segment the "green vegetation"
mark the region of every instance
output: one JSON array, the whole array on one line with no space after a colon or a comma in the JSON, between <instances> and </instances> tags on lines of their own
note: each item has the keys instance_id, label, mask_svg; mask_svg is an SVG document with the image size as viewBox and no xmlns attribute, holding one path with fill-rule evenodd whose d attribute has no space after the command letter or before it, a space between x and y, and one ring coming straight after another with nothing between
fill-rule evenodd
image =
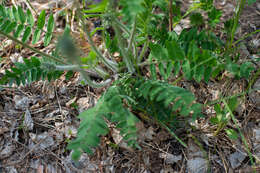
<instances>
[{"instance_id":1,"label":"green vegetation","mask_svg":"<svg viewBox=\"0 0 260 173\"><path fill-rule=\"evenodd\" d=\"M138 147L136 123L141 119L135 113L140 112L159 124L163 128L167 129L183 146L188 146L173 131L179 126L178 117L191 117L195 120L203 116L202 111L203 105L197 102L195 96L188 90L177 86L178 82L183 79L190 80L200 83L207 83L212 79L220 79L223 72L228 70L236 79L247 78L250 85L244 94L248 93L260 70L255 71L251 61L239 63L235 47L238 42L234 42L234 35L238 26L238 21L246 1L241 0L238 5L238 9L234 17L226 22L224 31L227 35L227 40L222 40L215 35L213 31L220 19L222 12L214 7L213 0L202 0L198 3L194 3L185 14L181 14L179 4L175 1L170 5L163 0L123 0L116 3L111 0L104 0L98 3L93 2L89 9L79 9L79 4L74 4L78 9L77 19L81 24L81 29L91 46L91 51L87 57L81 57L67 26L64 33L57 41L57 46L52 55L48 55L32 47L27 43L33 30L34 32L31 43L36 44L44 32L44 47L50 43L55 25L53 15L49 16L47 26L45 26L46 16L45 10L39 13L37 25L29 10L25 13L21 7L6 8L0 5L0 34L37 53L48 60L43 62L36 57L24 59L24 63L17 63L1 78L1 84L11 84L15 82L19 85L30 83L34 81L48 79L56 79L65 71L79 71L84 78L87 84L93 87L99 87L110 86L94 107L83 112L78 116L81 120L77 138L69 143L68 149L74 150L73 158L78 160L82 152L93 153L92 148L99 145L100 136L108 134L109 130L106 121L114 123L127 143L133 147ZM219 127L215 134L224 128L229 121L235 121L232 113L235 109L238 95L231 99L215 101L216 117L212 118L211 122ZM92 41L92 37L96 31L101 31L104 44L108 52L105 57ZM181 20L188 17L190 18L191 28L185 29L178 35L169 28L177 26ZM97 16L103 24L90 33L86 19ZM92 79L86 70L93 70L104 82L98 83ZM233 139L237 138L235 131L227 128L226 133ZM117 62L113 56L114 52L119 52L123 61ZM148 75L144 75L142 66L149 66ZM208 19L203 16L202 12L207 13ZM218 103L224 101L224 108ZM172 26L168 27L171 17ZM113 34L109 32L109 28L113 30ZM252 0L247 3L253 4Z\"/></svg>"}]
</instances>

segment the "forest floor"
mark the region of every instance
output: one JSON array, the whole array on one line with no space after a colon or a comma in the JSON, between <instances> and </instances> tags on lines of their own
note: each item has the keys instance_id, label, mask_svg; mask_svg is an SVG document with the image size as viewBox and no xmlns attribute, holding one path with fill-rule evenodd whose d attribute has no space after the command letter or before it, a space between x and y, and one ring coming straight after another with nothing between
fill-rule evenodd
<instances>
[{"instance_id":1,"label":"forest floor","mask_svg":"<svg viewBox=\"0 0 260 173\"><path fill-rule=\"evenodd\" d=\"M72 79L68 81L64 76L53 82L42 81L33 83L27 86L7 88L0 90L0 173L26 173L30 172L45 173L95 172L102 173L116 172L151 173L183 173L188 172L201 173L206 172L206 168L210 168L210 172L217 173L229 172L250 173L254 170L260 173L260 90L256 91L246 96L236 110L235 115L243 132L254 159L255 165L250 164L249 156L241 139L231 140L222 129L219 134L214 136L217 127L210 125L209 120L214 114L211 106L204 110L205 117L194 122L190 122L195 129L180 128L175 133L188 144L188 148L184 148L180 143L165 130L152 123L144 121L138 124L140 149L133 151L121 144L119 132L112 128L110 135L101 138L101 144L96 150L94 155L83 154L78 162L71 161L71 151L66 149L68 141L76 136L79 120L76 116L84 110L94 106L98 99L105 89L94 89L88 86L84 86L79 83L79 74L76 73ZM230 79L223 74L223 81L211 81L206 85L183 80L179 82L178 86L187 88L196 95L200 103L204 103L208 100L218 99L221 94L225 96L242 92L246 89L247 81ZM12 63L21 61L21 57L27 57L33 55L29 50L16 48L15 43L1 37L0 54L2 58L0 73L4 72ZM252 6L246 6L239 21L240 26L235 39L260 28L260 1ZM260 32L248 38L241 43L241 58L247 59L259 56L260 40ZM224 21L233 15L236 6L235 1L227 0L220 0L216 2L216 8L224 10L223 17ZM33 1L32 5L38 11L49 8L46 1ZM88 50L89 46L86 41L78 37L80 45ZM185 0L182 5L184 11L189 4L189 0ZM260 88L260 75L253 87ZM62 30L63 25L61 20L56 27ZM181 29L187 27L185 20L180 25ZM228 128L236 129L233 124L227 123ZM44 51L52 50L54 46L50 45ZM26 6L23 1L15 1ZM216 31L221 38L223 33ZM101 44L97 37L96 44ZM35 45L40 48L42 43ZM223 28L223 22L218 26ZM26 130L25 126L32 129ZM79 36L75 31L75 37ZM255 64L259 68L260 64Z\"/></svg>"}]
</instances>

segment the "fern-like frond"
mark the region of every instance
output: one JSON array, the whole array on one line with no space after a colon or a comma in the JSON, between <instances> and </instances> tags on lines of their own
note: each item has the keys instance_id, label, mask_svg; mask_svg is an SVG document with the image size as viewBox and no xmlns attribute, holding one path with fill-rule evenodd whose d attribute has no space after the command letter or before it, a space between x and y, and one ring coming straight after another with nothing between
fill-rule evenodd
<instances>
[{"instance_id":1,"label":"fern-like frond","mask_svg":"<svg viewBox=\"0 0 260 173\"><path fill-rule=\"evenodd\" d=\"M134 88L137 88L138 98L142 97L146 99L147 103L151 103L153 104L153 108L154 110L165 109L169 109L170 113L166 119L170 117L172 113L173 114L178 114L184 116L191 115L191 113L194 120L198 117L202 116L201 111L201 105L197 103L196 104L196 99L194 95L192 93L185 89L175 86L173 86L165 82L160 81L148 80L140 80L135 84Z\"/></svg>"},{"instance_id":2,"label":"fern-like frond","mask_svg":"<svg viewBox=\"0 0 260 173\"><path fill-rule=\"evenodd\" d=\"M12 67L11 70L6 70L5 75L1 78L0 83L3 84L7 84L7 83L11 84L15 83L19 86L21 84L29 84L32 82L40 80L48 79L50 81L59 78L63 73L62 71L58 71L54 69L45 67L43 64L37 57L31 57L31 59L24 59L24 63L18 63L20 62L15 63L15 67Z\"/></svg>"},{"instance_id":3,"label":"fern-like frond","mask_svg":"<svg viewBox=\"0 0 260 173\"><path fill-rule=\"evenodd\" d=\"M46 16L45 11L41 12L37 19L37 24L30 10L28 8L26 12L25 13L21 6L15 7L16 6L9 7L5 7L2 5L0 5L0 30L6 34L11 34L11 32L16 39L20 38L22 42L26 43L32 35L31 44L36 44L39 40L43 32L44 34L44 46L46 46L50 43L55 24L53 14L50 15L48 19L47 25L45 25L46 23ZM45 30L43 29L46 28Z\"/></svg>"},{"instance_id":4,"label":"fern-like frond","mask_svg":"<svg viewBox=\"0 0 260 173\"><path fill-rule=\"evenodd\" d=\"M170 76L179 74L180 70L182 70L184 77L189 80L194 79L198 82L202 80L208 82L211 76L216 75L220 72L219 70L222 64L221 65L220 59L216 53L223 45L221 41L214 34L210 33L207 34L203 31L199 33L196 29L192 29L189 31L184 30L178 38L170 39L164 43L166 45L152 44L150 45L152 57L158 62L158 68L161 76L167 81ZM153 79L157 78L156 74L155 65L151 65L151 72Z\"/></svg>"},{"instance_id":5,"label":"fern-like frond","mask_svg":"<svg viewBox=\"0 0 260 173\"><path fill-rule=\"evenodd\" d=\"M78 130L77 138L73 141L69 143L68 148L74 151L73 153L73 157L76 161L82 152L92 153L92 148L97 147L100 142L100 135L106 135L108 132L108 128L105 119L113 123L115 123L116 127L120 130L121 135L122 135L124 140L127 141L128 145L133 146L138 146L136 141L137 137L137 130L135 125L138 120L128 109L124 107L123 99L119 92L118 88L115 86L111 86L99 100L95 107L89 109L81 113L79 116L81 120L80 126Z\"/></svg>"}]
</instances>

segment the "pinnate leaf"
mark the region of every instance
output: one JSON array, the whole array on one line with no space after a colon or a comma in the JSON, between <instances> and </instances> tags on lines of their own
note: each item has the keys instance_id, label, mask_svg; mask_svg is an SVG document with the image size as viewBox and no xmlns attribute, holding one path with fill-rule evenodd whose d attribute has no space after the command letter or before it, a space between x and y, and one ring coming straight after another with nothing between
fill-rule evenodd
<instances>
[{"instance_id":1,"label":"pinnate leaf","mask_svg":"<svg viewBox=\"0 0 260 173\"><path fill-rule=\"evenodd\" d=\"M24 24L26 20L26 16L21 6L18 6L18 11L19 19L22 24Z\"/></svg>"},{"instance_id":2,"label":"pinnate leaf","mask_svg":"<svg viewBox=\"0 0 260 173\"><path fill-rule=\"evenodd\" d=\"M45 24L45 20L46 14L44 9L40 14L38 18L37 27L37 28L41 30L41 28L42 30Z\"/></svg>"},{"instance_id":3,"label":"pinnate leaf","mask_svg":"<svg viewBox=\"0 0 260 173\"><path fill-rule=\"evenodd\" d=\"M22 42L27 42L31 34L32 30L30 26L27 26L25 30L23 35Z\"/></svg>"}]
</instances>

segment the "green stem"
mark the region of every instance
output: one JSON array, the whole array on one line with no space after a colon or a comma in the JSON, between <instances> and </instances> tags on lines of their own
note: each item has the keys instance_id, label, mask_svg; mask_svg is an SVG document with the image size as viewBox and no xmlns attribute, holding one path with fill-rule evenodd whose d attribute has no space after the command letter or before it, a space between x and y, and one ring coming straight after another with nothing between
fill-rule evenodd
<instances>
[{"instance_id":1,"label":"green stem","mask_svg":"<svg viewBox=\"0 0 260 173\"><path fill-rule=\"evenodd\" d=\"M123 57L123 60L125 63L129 72L132 73L136 72L135 71L134 65L133 64L131 60L131 57L129 56L129 52L126 52L124 45L124 39L123 39L119 28L114 19L113 22L113 27L115 31L117 39L118 39L118 45L121 53ZM112 18L116 18L115 16Z\"/></svg>"},{"instance_id":2,"label":"green stem","mask_svg":"<svg viewBox=\"0 0 260 173\"><path fill-rule=\"evenodd\" d=\"M22 45L22 46L27 48L31 50L36 53L37 53L42 56L45 57L49 58L53 60L62 64L67 64L67 63L60 59L51 55L45 53L40 51L37 49L25 43L24 43L21 41L10 35L5 33L2 31L0 31L0 34L6 37L11 40L12 40L17 43Z\"/></svg>"},{"instance_id":3,"label":"green stem","mask_svg":"<svg viewBox=\"0 0 260 173\"><path fill-rule=\"evenodd\" d=\"M157 120L160 125L161 126L167 130L179 143L180 141L180 144L184 146L186 148L187 148L187 144L180 139L169 127L159 120Z\"/></svg>"},{"instance_id":4,"label":"green stem","mask_svg":"<svg viewBox=\"0 0 260 173\"><path fill-rule=\"evenodd\" d=\"M37 13L33 6L31 4L29 0L26 0L26 1L30 7L34 12L37 16Z\"/></svg>"},{"instance_id":5,"label":"green stem","mask_svg":"<svg viewBox=\"0 0 260 173\"><path fill-rule=\"evenodd\" d=\"M89 31L88 30L87 25L83 16L81 12L79 11L78 10L78 15L81 21L83 28L84 31L86 35L88 42L90 45L92 49L97 55L98 58L110 69L114 72L117 72L118 70L118 64L115 62L108 59L104 57L100 51L98 50L93 41L91 37L91 35Z\"/></svg>"},{"instance_id":6,"label":"green stem","mask_svg":"<svg viewBox=\"0 0 260 173\"><path fill-rule=\"evenodd\" d=\"M148 49L149 41L148 36L146 39L146 42L145 42L140 54L138 59L138 63L142 62L143 57L147 50Z\"/></svg>"},{"instance_id":7,"label":"green stem","mask_svg":"<svg viewBox=\"0 0 260 173\"><path fill-rule=\"evenodd\" d=\"M242 140L245 146L248 153L250 159L251 165L255 166L255 164L253 160L253 156L249 149L249 147L244 135L243 134L240 128L239 127L239 126L235 117L230 108L225 99L224 98L223 102L229 112L232 119L235 124L235 125L239 132ZM256 170L253 171L256 172Z\"/></svg>"},{"instance_id":8,"label":"green stem","mask_svg":"<svg viewBox=\"0 0 260 173\"><path fill-rule=\"evenodd\" d=\"M181 17L178 21L174 23L172 28L174 29L176 26L176 25L180 23L180 21L190 14L192 12L199 8L201 6L200 2L199 4L195 4L195 6L193 3L193 7L192 5L182 17L181 15Z\"/></svg>"},{"instance_id":9,"label":"green stem","mask_svg":"<svg viewBox=\"0 0 260 173\"><path fill-rule=\"evenodd\" d=\"M103 82L97 83L91 80L85 71L82 70L81 73L86 81L88 85L89 85L94 88L99 88L104 87L110 84L111 83L111 79L108 79Z\"/></svg>"},{"instance_id":10,"label":"green stem","mask_svg":"<svg viewBox=\"0 0 260 173\"><path fill-rule=\"evenodd\" d=\"M260 32L260 29L256 30L248 34L244 35L244 36L233 43L234 46L241 41L251 36L252 35L256 34L256 33Z\"/></svg>"},{"instance_id":11,"label":"green stem","mask_svg":"<svg viewBox=\"0 0 260 173\"><path fill-rule=\"evenodd\" d=\"M129 29L123 24L115 17L114 16L113 20L115 23L116 24L125 32L129 35L131 35L131 33Z\"/></svg>"},{"instance_id":12,"label":"green stem","mask_svg":"<svg viewBox=\"0 0 260 173\"><path fill-rule=\"evenodd\" d=\"M237 30L238 23L240 15L243 9L245 4L245 0L240 0L240 2L237 13L236 14L233 25L231 32L231 36L228 48L228 50L231 49L233 42L236 30Z\"/></svg>"},{"instance_id":13,"label":"green stem","mask_svg":"<svg viewBox=\"0 0 260 173\"><path fill-rule=\"evenodd\" d=\"M249 82L247 89L247 91L251 89L252 86L260 75L260 69L257 70L257 71Z\"/></svg>"},{"instance_id":14,"label":"green stem","mask_svg":"<svg viewBox=\"0 0 260 173\"><path fill-rule=\"evenodd\" d=\"M136 29L136 15L135 17L133 27L130 35L130 39L128 45L127 52L130 52L132 48L134 39L134 37ZM136 53L136 49L135 45L134 47L135 51L134 52ZM136 56L136 54L134 56L135 58Z\"/></svg>"}]
</instances>

